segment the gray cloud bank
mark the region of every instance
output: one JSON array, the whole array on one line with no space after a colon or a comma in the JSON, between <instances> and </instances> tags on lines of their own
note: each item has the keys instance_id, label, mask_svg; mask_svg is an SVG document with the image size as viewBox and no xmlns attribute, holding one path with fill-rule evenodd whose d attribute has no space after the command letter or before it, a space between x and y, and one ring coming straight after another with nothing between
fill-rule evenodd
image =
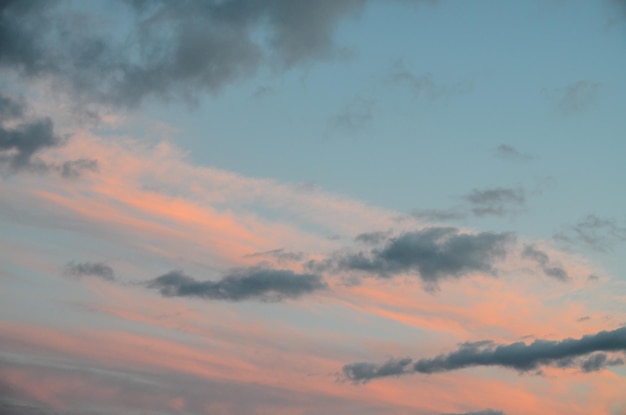
<instances>
[{"instance_id":1,"label":"gray cloud bank","mask_svg":"<svg viewBox=\"0 0 626 415\"><path fill-rule=\"evenodd\" d=\"M252 267L230 274L217 281L198 281L186 275L180 271L171 271L146 283L146 287L157 290L165 297L195 297L213 300L239 301L253 299L264 301L279 301L285 299L294 299L318 291L326 289L327 285L321 276L310 274L298 274L288 270L276 270Z\"/></svg>"},{"instance_id":2,"label":"gray cloud bank","mask_svg":"<svg viewBox=\"0 0 626 415\"><path fill-rule=\"evenodd\" d=\"M612 331L605 331L575 339L570 338L560 341L536 340L529 344L518 342L506 345L498 345L488 341L461 344L456 351L431 358L424 358L413 362L411 358L393 359L381 364L363 362L348 364L343 367L343 376L354 383L364 383L377 378L415 373L428 374L443 372L478 366L497 366L516 370L521 373L538 370L544 366L569 367L578 366L585 372L597 371L608 366L625 364L622 357L611 357L606 353L626 352L626 326Z\"/></svg>"},{"instance_id":3,"label":"gray cloud bank","mask_svg":"<svg viewBox=\"0 0 626 415\"><path fill-rule=\"evenodd\" d=\"M626 241L626 227L621 226L614 220L600 217L590 214L585 217L575 224L567 227L553 236L555 240L569 244L579 245L600 252L607 252L616 244Z\"/></svg>"},{"instance_id":4,"label":"gray cloud bank","mask_svg":"<svg viewBox=\"0 0 626 415\"><path fill-rule=\"evenodd\" d=\"M506 256L506 244L514 239L511 234L486 232L474 234L462 233L456 228L446 228L434 227L406 233L396 237L384 238L384 234L365 234L358 236L357 240L370 242L384 240L383 248L375 247L369 250L355 253L337 253L324 262L311 264L312 269L332 269L340 271L356 271L374 275L381 278L388 278L401 274L410 273L418 275L427 289L435 289L439 281L448 278L459 278L468 274L479 272L491 274L497 273L493 263Z\"/></svg>"},{"instance_id":5,"label":"gray cloud bank","mask_svg":"<svg viewBox=\"0 0 626 415\"><path fill-rule=\"evenodd\" d=\"M366 0L210 0L206 1L122 0L106 3L116 14L97 13L79 2L70 7L64 2L52 0L8 0L0 3L0 68L11 70L26 78L51 77L78 95L100 102L129 106L136 106L148 97L194 96L197 91L214 92L234 81L254 74L260 65L269 62L280 69L315 60L331 58L342 52L333 42L334 32L341 19L359 12Z\"/></svg>"}]
</instances>

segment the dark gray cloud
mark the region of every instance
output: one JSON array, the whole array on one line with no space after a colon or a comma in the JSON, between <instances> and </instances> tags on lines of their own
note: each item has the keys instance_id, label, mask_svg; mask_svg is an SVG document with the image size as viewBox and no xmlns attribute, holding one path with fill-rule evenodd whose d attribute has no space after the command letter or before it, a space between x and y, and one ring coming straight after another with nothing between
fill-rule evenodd
<instances>
[{"instance_id":1,"label":"dark gray cloud","mask_svg":"<svg viewBox=\"0 0 626 415\"><path fill-rule=\"evenodd\" d=\"M443 415L506 415L503 411L490 409L486 409L484 410L476 411L460 413L450 413L440 414Z\"/></svg>"},{"instance_id":2,"label":"dark gray cloud","mask_svg":"<svg viewBox=\"0 0 626 415\"><path fill-rule=\"evenodd\" d=\"M419 276L427 289L435 289L441 279L454 278L477 272L495 274L494 262L506 256L506 244L514 238L511 234L486 232L475 234L462 233L456 228L446 228L434 227L412 232L408 232L396 237L389 238L382 248L374 248L367 252L347 253L339 252L325 262L311 265L313 269L331 268L344 271L359 271L375 275L382 278L389 278L399 274L414 273Z\"/></svg>"},{"instance_id":3,"label":"dark gray cloud","mask_svg":"<svg viewBox=\"0 0 626 415\"><path fill-rule=\"evenodd\" d=\"M288 270L277 270L254 267L241 270L226 276L217 281L198 281L186 275L180 271L172 271L146 283L146 287L157 290L165 297L196 297L214 300L239 301L253 299L264 301L278 301L288 298L292 299L327 288L327 284L320 276L312 274L298 274Z\"/></svg>"},{"instance_id":4,"label":"dark gray cloud","mask_svg":"<svg viewBox=\"0 0 626 415\"><path fill-rule=\"evenodd\" d=\"M280 249L276 249L267 251L251 253L244 256L246 258L259 258L270 257L274 258L280 262L296 262L301 261L305 259L307 255L303 252L298 251L298 252L287 251L281 247Z\"/></svg>"},{"instance_id":5,"label":"dark gray cloud","mask_svg":"<svg viewBox=\"0 0 626 415\"><path fill-rule=\"evenodd\" d=\"M542 91L556 106L560 113L567 115L578 113L588 108L595 100L600 88L600 84L595 82L582 80L565 86Z\"/></svg>"},{"instance_id":6,"label":"dark gray cloud","mask_svg":"<svg viewBox=\"0 0 626 415\"><path fill-rule=\"evenodd\" d=\"M529 161L533 159L533 156L525 153L521 152L514 147L510 145L505 144L501 144L495 149L495 153L498 157L509 160L516 161Z\"/></svg>"},{"instance_id":7,"label":"dark gray cloud","mask_svg":"<svg viewBox=\"0 0 626 415\"><path fill-rule=\"evenodd\" d=\"M567 272L563 268L554 265L550 263L550 259L548 255L544 252L537 249L531 245L526 245L522 253L522 257L533 261L540 266L545 275L555 278L562 281L565 281L569 279Z\"/></svg>"},{"instance_id":8,"label":"dark gray cloud","mask_svg":"<svg viewBox=\"0 0 626 415\"><path fill-rule=\"evenodd\" d=\"M254 74L260 65L267 63L280 68L289 68L295 65L340 55L343 51L333 43L333 33L340 20L356 13L364 6L366 0L226 0L193 1L141 0L119 0L110 8L127 15L127 19L116 19L103 13L97 15L79 3L70 8L63 2L51 0L16 0L0 2L0 67L12 70L27 78L51 76L74 92L91 100L133 107L148 97L194 97L198 91L213 92L234 81Z\"/></svg>"},{"instance_id":9,"label":"dark gray cloud","mask_svg":"<svg viewBox=\"0 0 626 415\"><path fill-rule=\"evenodd\" d=\"M525 204L525 192L520 188L507 188L498 187L481 190L474 190L462 198L471 205L470 209L473 214L477 216L489 216L487 215L502 216L513 210L523 208Z\"/></svg>"},{"instance_id":10,"label":"dark gray cloud","mask_svg":"<svg viewBox=\"0 0 626 415\"><path fill-rule=\"evenodd\" d=\"M569 367L577 365L585 372L597 370L610 365L624 364L623 358L610 358L604 353L626 352L626 326L610 331L603 331L577 339L570 338L560 341L536 340L529 344L518 342L506 345L499 345L489 341L463 343L456 351L431 358L420 359L412 363L411 359L391 360L381 365L360 362L346 365L342 369L345 378L356 383L361 383L382 377L414 373L431 374L478 366L497 366L516 370L521 373L538 370L544 366Z\"/></svg>"},{"instance_id":11,"label":"dark gray cloud","mask_svg":"<svg viewBox=\"0 0 626 415\"><path fill-rule=\"evenodd\" d=\"M626 227L620 226L615 220L602 218L592 214L587 216L574 225L566 227L561 231L554 234L554 239L567 244L577 245L597 251L602 252L608 252L615 244L626 241Z\"/></svg>"},{"instance_id":12,"label":"dark gray cloud","mask_svg":"<svg viewBox=\"0 0 626 415\"><path fill-rule=\"evenodd\" d=\"M63 141L55 132L52 120L48 118L27 119L25 115L26 103L12 97L0 93L0 172L7 174L15 173L21 171L28 171L42 173L54 172L65 178L76 178L86 171L97 171L98 164L97 160L89 159L83 159L71 160L56 164L46 163L37 157L42 151L61 145Z\"/></svg>"},{"instance_id":13,"label":"dark gray cloud","mask_svg":"<svg viewBox=\"0 0 626 415\"><path fill-rule=\"evenodd\" d=\"M111 281L115 281L115 276L113 268L102 262L76 262L72 261L66 265L66 269L69 275L78 277L89 276L100 278L104 280Z\"/></svg>"},{"instance_id":14,"label":"dark gray cloud","mask_svg":"<svg viewBox=\"0 0 626 415\"><path fill-rule=\"evenodd\" d=\"M42 150L59 144L60 138L55 134L52 121L47 118L43 118L30 121L23 118L24 105L10 97L0 93L0 140L0 162L7 170L12 171L27 169L46 169L45 165L35 159L35 155ZM14 125L6 126L5 122L11 120Z\"/></svg>"}]
</instances>

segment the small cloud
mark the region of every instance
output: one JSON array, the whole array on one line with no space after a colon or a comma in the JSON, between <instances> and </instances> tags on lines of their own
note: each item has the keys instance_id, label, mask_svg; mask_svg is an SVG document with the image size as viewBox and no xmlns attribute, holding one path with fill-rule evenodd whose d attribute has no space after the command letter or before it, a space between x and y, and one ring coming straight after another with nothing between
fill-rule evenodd
<instances>
[{"instance_id":1,"label":"small cloud","mask_svg":"<svg viewBox=\"0 0 626 415\"><path fill-rule=\"evenodd\" d=\"M157 290L165 297L194 297L212 300L239 301L254 299L269 302L274 302L289 298L293 299L327 288L327 284L320 276L312 274L298 274L288 270L278 270L255 267L236 271L216 281L199 281L186 275L181 271L171 271L145 283L146 287Z\"/></svg>"},{"instance_id":2,"label":"small cloud","mask_svg":"<svg viewBox=\"0 0 626 415\"><path fill-rule=\"evenodd\" d=\"M373 118L373 101L360 98L357 98L342 108L339 112L332 116L329 122L330 127L335 130L346 131L352 133L357 133L363 131L371 121Z\"/></svg>"},{"instance_id":3,"label":"small cloud","mask_svg":"<svg viewBox=\"0 0 626 415\"><path fill-rule=\"evenodd\" d=\"M530 161L534 159L532 155L522 152L518 150L514 147L510 145L504 144L500 144L495 150L495 155L500 158L513 161Z\"/></svg>"},{"instance_id":4,"label":"small cloud","mask_svg":"<svg viewBox=\"0 0 626 415\"><path fill-rule=\"evenodd\" d=\"M406 68L402 62L398 62L393 67L387 79L389 83L404 87L416 98L424 97L430 101L434 101L453 96L470 92L473 86L472 82L460 82L447 85L435 82L433 75L429 72L417 75Z\"/></svg>"},{"instance_id":5,"label":"small cloud","mask_svg":"<svg viewBox=\"0 0 626 415\"><path fill-rule=\"evenodd\" d=\"M522 253L522 258L529 259L539 265L545 275L552 277L561 281L567 281L569 278L568 273L562 268L551 264L549 256L544 252L537 249L531 245L526 245Z\"/></svg>"},{"instance_id":6,"label":"small cloud","mask_svg":"<svg viewBox=\"0 0 626 415\"><path fill-rule=\"evenodd\" d=\"M582 112L590 106L595 100L600 87L599 83L583 80L566 86L543 91L544 95L555 104L560 113L565 115L569 115Z\"/></svg>"},{"instance_id":7,"label":"small cloud","mask_svg":"<svg viewBox=\"0 0 626 415\"><path fill-rule=\"evenodd\" d=\"M99 278L108 281L114 281L115 277L114 270L108 264L101 262L77 262L71 261L66 266L66 270L69 275L76 277L84 277L86 276Z\"/></svg>"},{"instance_id":8,"label":"small cloud","mask_svg":"<svg viewBox=\"0 0 626 415\"><path fill-rule=\"evenodd\" d=\"M519 188L515 189L498 187L479 190L476 189L462 198L471 205L470 211L476 216L502 216L513 211L524 207L525 203L525 193L523 189Z\"/></svg>"},{"instance_id":9,"label":"small cloud","mask_svg":"<svg viewBox=\"0 0 626 415\"><path fill-rule=\"evenodd\" d=\"M417 219L422 219L430 221L439 222L444 222L448 221L464 219L467 215L463 212L457 209L416 209L411 212L411 216Z\"/></svg>"}]
</instances>

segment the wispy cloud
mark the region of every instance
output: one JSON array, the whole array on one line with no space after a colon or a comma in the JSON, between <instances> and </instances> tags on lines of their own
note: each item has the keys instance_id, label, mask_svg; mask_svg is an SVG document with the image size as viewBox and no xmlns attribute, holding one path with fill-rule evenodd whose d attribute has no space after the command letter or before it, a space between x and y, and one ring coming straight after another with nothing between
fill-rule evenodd
<instances>
[{"instance_id":1,"label":"wispy cloud","mask_svg":"<svg viewBox=\"0 0 626 415\"><path fill-rule=\"evenodd\" d=\"M567 281L569 277L566 271L562 268L551 263L548 255L544 252L538 249L531 245L526 245L522 253L522 257L529 259L536 263L541 268L545 275L549 276L562 281Z\"/></svg>"},{"instance_id":2,"label":"wispy cloud","mask_svg":"<svg viewBox=\"0 0 626 415\"><path fill-rule=\"evenodd\" d=\"M495 150L495 155L500 158L513 161L530 161L535 158L531 155L520 151L513 146L508 144L500 144Z\"/></svg>"},{"instance_id":3,"label":"wispy cloud","mask_svg":"<svg viewBox=\"0 0 626 415\"><path fill-rule=\"evenodd\" d=\"M601 252L607 252L616 244L626 241L626 227L621 226L618 222L612 219L599 217L592 214L583 218L577 223L573 225L567 226L561 231L554 234L554 240L568 244L575 245Z\"/></svg>"},{"instance_id":4,"label":"wispy cloud","mask_svg":"<svg viewBox=\"0 0 626 415\"><path fill-rule=\"evenodd\" d=\"M586 80L583 80L561 87L543 90L544 95L554 103L561 114L568 115L579 113L587 109L595 100L600 89L599 83Z\"/></svg>"},{"instance_id":5,"label":"wispy cloud","mask_svg":"<svg viewBox=\"0 0 626 415\"><path fill-rule=\"evenodd\" d=\"M77 277L92 276L108 281L115 281L115 274L113 268L105 263L101 262L77 262L71 261L66 266L66 270L69 275Z\"/></svg>"},{"instance_id":6,"label":"wispy cloud","mask_svg":"<svg viewBox=\"0 0 626 415\"><path fill-rule=\"evenodd\" d=\"M470 209L473 214L477 216L486 216L490 215L497 216L502 216L514 210L523 208L525 205L525 193L523 189L519 188L507 188L498 187L479 190L477 188L462 198L471 205Z\"/></svg>"}]
</instances>

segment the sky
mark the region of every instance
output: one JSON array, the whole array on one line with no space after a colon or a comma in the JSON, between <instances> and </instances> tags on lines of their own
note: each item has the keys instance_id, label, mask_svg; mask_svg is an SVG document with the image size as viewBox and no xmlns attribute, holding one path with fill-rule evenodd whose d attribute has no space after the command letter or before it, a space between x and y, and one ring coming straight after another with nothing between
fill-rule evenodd
<instances>
[{"instance_id":1,"label":"sky","mask_svg":"<svg viewBox=\"0 0 626 415\"><path fill-rule=\"evenodd\" d=\"M626 3L622 0L179 0L6 0L0 4L0 413L8 415L345 415L624 415L626 411L626 192L622 191L626 170Z\"/></svg>"}]
</instances>

